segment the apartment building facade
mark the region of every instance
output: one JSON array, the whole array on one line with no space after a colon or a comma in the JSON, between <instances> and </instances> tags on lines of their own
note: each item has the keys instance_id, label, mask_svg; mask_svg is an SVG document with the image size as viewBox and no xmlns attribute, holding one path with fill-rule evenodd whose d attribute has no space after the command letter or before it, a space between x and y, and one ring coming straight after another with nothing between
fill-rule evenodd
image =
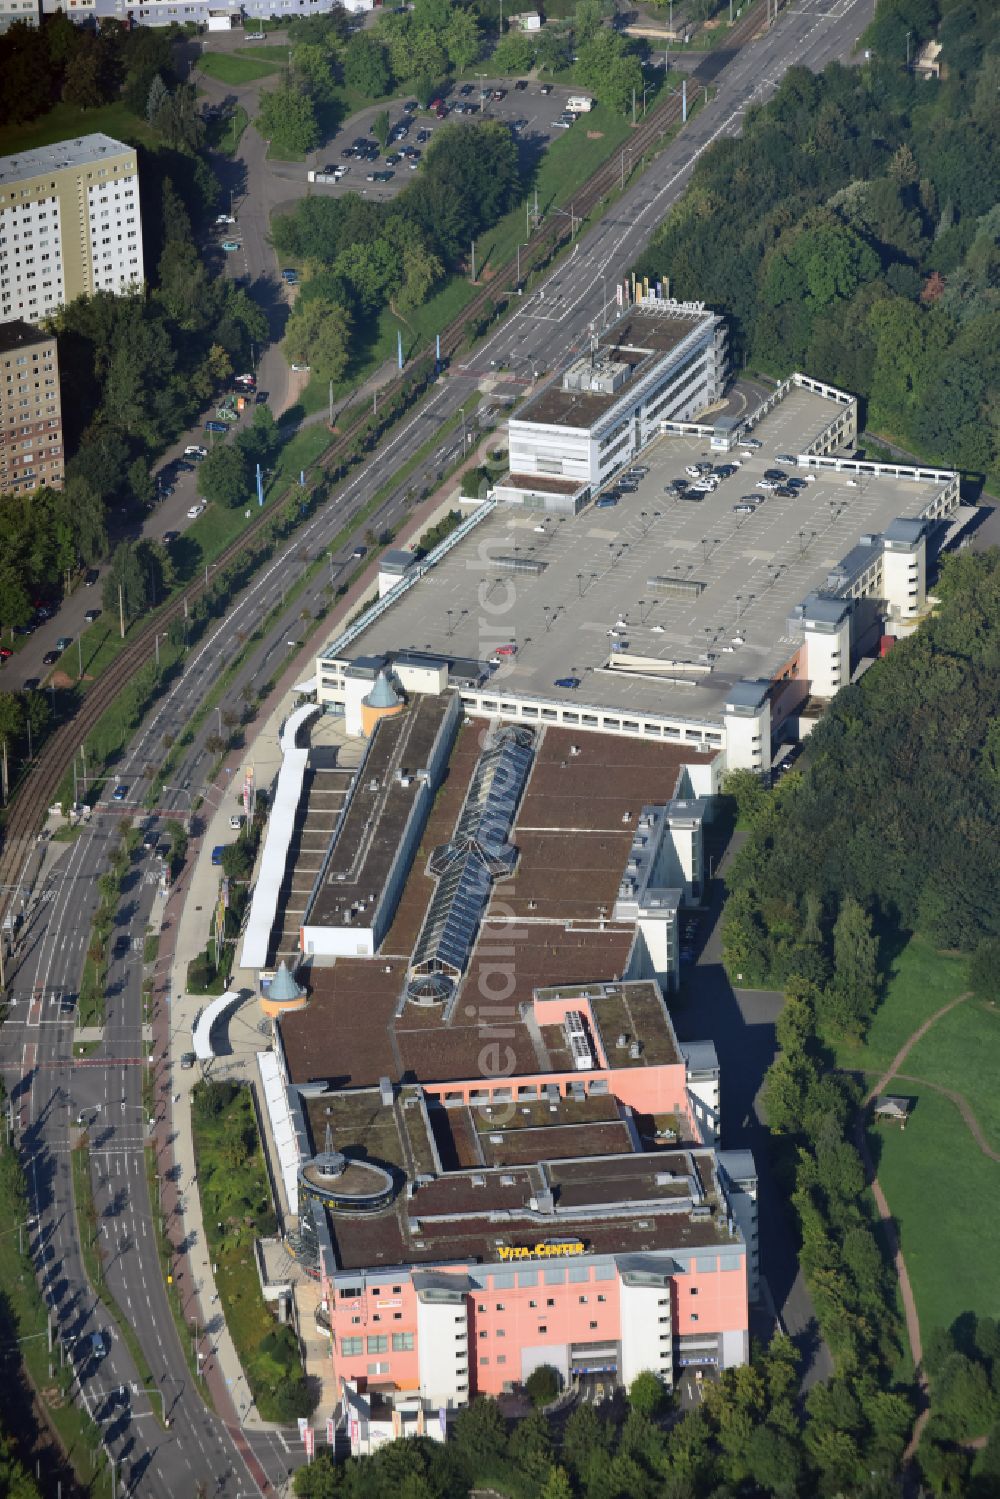
<instances>
[{"instance_id":1,"label":"apartment building facade","mask_svg":"<svg viewBox=\"0 0 1000 1499\"><path fill-rule=\"evenodd\" d=\"M64 476L64 451L57 347L55 338L20 320L0 324L0 493L27 493L42 485L60 489Z\"/></svg>"},{"instance_id":2,"label":"apartment building facade","mask_svg":"<svg viewBox=\"0 0 1000 1499\"><path fill-rule=\"evenodd\" d=\"M136 150L99 132L0 159L0 323L17 320L35 324L81 295L105 290L117 294L142 285L144 275L142 235Z\"/></svg>"}]
</instances>

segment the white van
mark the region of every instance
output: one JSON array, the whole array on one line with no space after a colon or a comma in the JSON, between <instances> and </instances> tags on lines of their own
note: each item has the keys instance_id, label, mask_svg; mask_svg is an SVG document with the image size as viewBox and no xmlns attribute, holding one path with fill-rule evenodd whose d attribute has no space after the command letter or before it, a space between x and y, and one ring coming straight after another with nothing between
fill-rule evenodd
<instances>
[{"instance_id":1,"label":"white van","mask_svg":"<svg viewBox=\"0 0 1000 1499\"><path fill-rule=\"evenodd\" d=\"M592 98L585 96L572 96L567 100L565 108L572 113L589 113L592 109L595 102Z\"/></svg>"}]
</instances>

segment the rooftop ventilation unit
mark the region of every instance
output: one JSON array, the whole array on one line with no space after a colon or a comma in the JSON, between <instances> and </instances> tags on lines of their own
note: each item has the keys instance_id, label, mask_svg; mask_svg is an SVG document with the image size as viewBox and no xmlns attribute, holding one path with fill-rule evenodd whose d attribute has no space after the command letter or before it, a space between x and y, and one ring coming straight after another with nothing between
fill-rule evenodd
<instances>
[{"instance_id":1,"label":"rooftop ventilation unit","mask_svg":"<svg viewBox=\"0 0 1000 1499\"><path fill-rule=\"evenodd\" d=\"M387 1075L379 1078L380 1101L383 1107L391 1108L393 1103L393 1087L390 1079Z\"/></svg>"},{"instance_id":2,"label":"rooftop ventilation unit","mask_svg":"<svg viewBox=\"0 0 1000 1499\"><path fill-rule=\"evenodd\" d=\"M619 1050L623 1050L629 1045L629 1037L627 1033L623 1032L618 1034L616 1042L616 1048Z\"/></svg>"},{"instance_id":3,"label":"rooftop ventilation unit","mask_svg":"<svg viewBox=\"0 0 1000 1499\"><path fill-rule=\"evenodd\" d=\"M642 1050L642 1044L637 1038L629 1044L629 1057L634 1060L640 1058Z\"/></svg>"},{"instance_id":4,"label":"rooftop ventilation unit","mask_svg":"<svg viewBox=\"0 0 1000 1499\"><path fill-rule=\"evenodd\" d=\"M573 1010L566 1013L563 1024L565 1038L576 1070L591 1070L595 1065L585 1026L583 1016L580 1011Z\"/></svg>"}]
</instances>

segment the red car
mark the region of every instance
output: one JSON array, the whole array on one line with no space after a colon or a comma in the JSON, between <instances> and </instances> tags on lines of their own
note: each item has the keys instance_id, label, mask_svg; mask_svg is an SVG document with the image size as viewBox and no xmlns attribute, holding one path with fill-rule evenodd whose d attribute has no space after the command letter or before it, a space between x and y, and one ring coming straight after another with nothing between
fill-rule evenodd
<instances>
[{"instance_id":1,"label":"red car","mask_svg":"<svg viewBox=\"0 0 1000 1499\"><path fill-rule=\"evenodd\" d=\"M12 657L13 653L11 648L4 646L0 646L0 662L4 662Z\"/></svg>"}]
</instances>

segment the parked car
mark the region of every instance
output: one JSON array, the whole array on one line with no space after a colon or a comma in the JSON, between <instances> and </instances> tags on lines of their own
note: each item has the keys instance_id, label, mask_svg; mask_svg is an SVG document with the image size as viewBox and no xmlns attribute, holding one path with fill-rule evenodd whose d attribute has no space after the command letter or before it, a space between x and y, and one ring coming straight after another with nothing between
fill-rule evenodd
<instances>
[{"instance_id":1,"label":"parked car","mask_svg":"<svg viewBox=\"0 0 1000 1499\"><path fill-rule=\"evenodd\" d=\"M208 455L208 450L203 446L195 444L190 444L184 448L184 455L187 457L193 457L197 459L205 459Z\"/></svg>"},{"instance_id":2,"label":"parked car","mask_svg":"<svg viewBox=\"0 0 1000 1499\"><path fill-rule=\"evenodd\" d=\"M358 545L353 549L352 556L355 559L361 559L367 554L368 548L363 545Z\"/></svg>"},{"instance_id":3,"label":"parked car","mask_svg":"<svg viewBox=\"0 0 1000 1499\"><path fill-rule=\"evenodd\" d=\"M310 367L308 364L292 363L291 368L293 372L310 372Z\"/></svg>"},{"instance_id":4,"label":"parked car","mask_svg":"<svg viewBox=\"0 0 1000 1499\"><path fill-rule=\"evenodd\" d=\"M87 611L84 616L85 622L89 624L93 624L101 616L102 610L99 608L94 608Z\"/></svg>"},{"instance_id":5,"label":"parked car","mask_svg":"<svg viewBox=\"0 0 1000 1499\"><path fill-rule=\"evenodd\" d=\"M618 500L617 495L607 494L599 497L596 501L595 508L611 508L617 505Z\"/></svg>"},{"instance_id":6,"label":"parked car","mask_svg":"<svg viewBox=\"0 0 1000 1499\"><path fill-rule=\"evenodd\" d=\"M753 514L756 508L754 505L744 502L740 502L732 506L734 512L738 514Z\"/></svg>"},{"instance_id":7,"label":"parked car","mask_svg":"<svg viewBox=\"0 0 1000 1499\"><path fill-rule=\"evenodd\" d=\"M221 247L224 252L229 253L233 253L239 251L242 247L241 242L229 239L223 241Z\"/></svg>"},{"instance_id":8,"label":"parked car","mask_svg":"<svg viewBox=\"0 0 1000 1499\"><path fill-rule=\"evenodd\" d=\"M73 637L62 636L57 639L56 645L56 649L61 653L68 649L73 641Z\"/></svg>"},{"instance_id":9,"label":"parked car","mask_svg":"<svg viewBox=\"0 0 1000 1499\"><path fill-rule=\"evenodd\" d=\"M235 217L224 213L217 216L215 221L216 225L231 225L236 223Z\"/></svg>"},{"instance_id":10,"label":"parked car","mask_svg":"<svg viewBox=\"0 0 1000 1499\"><path fill-rule=\"evenodd\" d=\"M514 86L516 91L525 91L528 87L528 80L524 79L520 79L516 81Z\"/></svg>"},{"instance_id":11,"label":"parked car","mask_svg":"<svg viewBox=\"0 0 1000 1499\"><path fill-rule=\"evenodd\" d=\"M13 654L12 648L7 646L0 646L0 662L4 662L11 658Z\"/></svg>"},{"instance_id":12,"label":"parked car","mask_svg":"<svg viewBox=\"0 0 1000 1499\"><path fill-rule=\"evenodd\" d=\"M459 91L460 95L464 98L468 97L473 91L473 85L468 83L461 85Z\"/></svg>"},{"instance_id":13,"label":"parked car","mask_svg":"<svg viewBox=\"0 0 1000 1499\"><path fill-rule=\"evenodd\" d=\"M795 455L788 453L777 453L776 458L777 462L781 463L792 464L796 462Z\"/></svg>"},{"instance_id":14,"label":"parked car","mask_svg":"<svg viewBox=\"0 0 1000 1499\"><path fill-rule=\"evenodd\" d=\"M99 570L96 568L89 568L84 575L84 585L88 587L94 586L99 581Z\"/></svg>"},{"instance_id":15,"label":"parked car","mask_svg":"<svg viewBox=\"0 0 1000 1499\"><path fill-rule=\"evenodd\" d=\"M197 519L205 511L206 507L204 503L198 503L188 508L187 512L187 517L192 520Z\"/></svg>"},{"instance_id":16,"label":"parked car","mask_svg":"<svg viewBox=\"0 0 1000 1499\"><path fill-rule=\"evenodd\" d=\"M22 690L26 692L37 690L40 685L40 679L37 677L30 677L22 682Z\"/></svg>"},{"instance_id":17,"label":"parked car","mask_svg":"<svg viewBox=\"0 0 1000 1499\"><path fill-rule=\"evenodd\" d=\"M204 430L213 433L225 433L228 429L226 423L216 420L209 420L204 425Z\"/></svg>"},{"instance_id":18,"label":"parked car","mask_svg":"<svg viewBox=\"0 0 1000 1499\"><path fill-rule=\"evenodd\" d=\"M581 679L574 677L565 677L560 679L555 679L554 686L564 689L571 690L579 688Z\"/></svg>"},{"instance_id":19,"label":"parked car","mask_svg":"<svg viewBox=\"0 0 1000 1499\"><path fill-rule=\"evenodd\" d=\"M61 653L57 650L52 649L46 652L43 657L43 665L48 666L54 665L59 659Z\"/></svg>"},{"instance_id":20,"label":"parked car","mask_svg":"<svg viewBox=\"0 0 1000 1499\"><path fill-rule=\"evenodd\" d=\"M169 530L164 533L162 540L164 544L168 545L179 538L180 532L176 530Z\"/></svg>"}]
</instances>

